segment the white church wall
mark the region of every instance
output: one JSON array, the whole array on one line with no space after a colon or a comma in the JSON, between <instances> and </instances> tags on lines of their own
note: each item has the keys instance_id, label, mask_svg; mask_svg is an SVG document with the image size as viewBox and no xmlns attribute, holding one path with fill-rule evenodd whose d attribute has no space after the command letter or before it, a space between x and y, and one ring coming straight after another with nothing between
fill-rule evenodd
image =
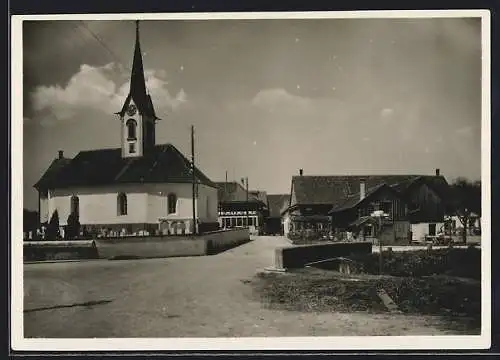
<instances>
[{"instance_id":1,"label":"white church wall","mask_svg":"<svg viewBox=\"0 0 500 360\"><path fill-rule=\"evenodd\" d=\"M168 184L143 184L131 185L127 184L95 188L83 188L59 189L50 191L49 198L46 202L47 208L46 212L48 219L57 208L61 226L66 225L68 217L71 211L71 196L76 195L79 199L79 205L80 223L88 225L109 224L128 224L147 223L151 224L158 223L159 218L168 219L192 219L192 187L190 183ZM196 202L196 210L198 219L202 222L217 222L217 189L204 185L199 185L198 192L199 197ZM118 215L118 193L125 193L127 197L127 215ZM177 195L176 213L168 215L168 204L167 197L171 192Z\"/></svg>"},{"instance_id":2,"label":"white church wall","mask_svg":"<svg viewBox=\"0 0 500 360\"><path fill-rule=\"evenodd\" d=\"M147 188L148 194L148 211L147 220L150 224L158 222L159 218L168 219L188 219L192 218L192 185L188 183L180 183L178 184L171 183L167 184L149 184ZM195 209L198 219L203 222L207 221L212 222L217 221L217 189L204 185L199 185L198 190L198 197L195 203ZM168 202L167 198L169 193L174 193L177 197L177 203L176 212L172 214L168 214ZM212 200L209 201L210 207L210 212L207 211L207 197Z\"/></svg>"},{"instance_id":3,"label":"white church wall","mask_svg":"<svg viewBox=\"0 0 500 360\"><path fill-rule=\"evenodd\" d=\"M49 217L56 208L59 214L60 225L66 225L71 209L71 196L76 195L79 199L79 211L80 223L89 225L98 224L142 223L147 223L147 194L136 185L119 185L111 187L89 188L59 189L51 191L49 202ZM127 195L127 215L118 215L118 206L117 195L122 192Z\"/></svg>"},{"instance_id":4,"label":"white church wall","mask_svg":"<svg viewBox=\"0 0 500 360\"><path fill-rule=\"evenodd\" d=\"M40 197L40 205L39 203L40 209L40 214L39 212L40 218L40 223L44 223L49 221L50 219L49 206L49 202L47 197Z\"/></svg>"}]
</instances>

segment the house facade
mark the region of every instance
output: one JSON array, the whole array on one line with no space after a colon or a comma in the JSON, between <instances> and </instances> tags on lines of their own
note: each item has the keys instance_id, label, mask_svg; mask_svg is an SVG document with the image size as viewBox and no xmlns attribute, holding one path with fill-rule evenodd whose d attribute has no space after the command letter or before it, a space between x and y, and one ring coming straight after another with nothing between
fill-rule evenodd
<instances>
[{"instance_id":1,"label":"house facade","mask_svg":"<svg viewBox=\"0 0 500 360\"><path fill-rule=\"evenodd\" d=\"M364 179L360 179L360 185L361 191L348 197L344 203L340 203L330 210L330 214L337 233L350 233L354 238L375 242L380 236L384 244L408 244L411 240L410 222L408 219L408 205L401 195L388 185L384 183L369 189L365 189ZM377 210L382 210L387 216L383 218L379 224L372 221L371 214ZM380 230L380 234L376 233Z\"/></svg>"},{"instance_id":2,"label":"house facade","mask_svg":"<svg viewBox=\"0 0 500 360\"><path fill-rule=\"evenodd\" d=\"M121 147L80 152L73 158L65 158L62 150L35 186L39 194L40 223L47 223L56 211L59 217L59 224L64 228L70 214L77 215L81 225L86 231L106 236L118 236L150 234L187 234L200 231L218 228L217 217L218 201L217 186L197 168L193 168L191 162L172 144L155 144L156 121L161 120L156 116L151 98L146 89L139 37L139 27L137 23L130 90L121 110L117 112L120 122ZM193 200L194 201L196 222L193 218ZM196 190L193 195L193 182Z\"/></svg>"}]
</instances>

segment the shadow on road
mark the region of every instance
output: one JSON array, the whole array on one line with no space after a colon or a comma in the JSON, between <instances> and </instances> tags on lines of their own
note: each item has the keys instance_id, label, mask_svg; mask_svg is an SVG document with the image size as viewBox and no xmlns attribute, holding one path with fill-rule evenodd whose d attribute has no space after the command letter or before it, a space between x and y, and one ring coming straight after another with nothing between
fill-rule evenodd
<instances>
[{"instance_id":1,"label":"shadow on road","mask_svg":"<svg viewBox=\"0 0 500 360\"><path fill-rule=\"evenodd\" d=\"M41 311L59 309L63 308L82 307L88 307L96 305L101 305L110 303L113 300L99 300L95 301L90 301L82 303L69 304L63 305L58 305L47 307L43 307L31 309L26 309L22 312L27 313L36 312Z\"/></svg>"}]
</instances>

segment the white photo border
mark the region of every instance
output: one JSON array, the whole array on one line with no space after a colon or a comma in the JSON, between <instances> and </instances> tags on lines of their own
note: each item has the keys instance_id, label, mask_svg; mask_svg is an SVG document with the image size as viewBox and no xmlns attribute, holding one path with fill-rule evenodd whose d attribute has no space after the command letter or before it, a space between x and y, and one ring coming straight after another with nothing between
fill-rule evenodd
<instances>
[{"instance_id":1,"label":"white photo border","mask_svg":"<svg viewBox=\"0 0 500 360\"><path fill-rule=\"evenodd\" d=\"M11 17L11 137L11 162L12 166L11 181L11 320L11 349L18 351L77 351L81 352L110 351L162 351L177 350L206 351L249 350L253 351L274 350L366 350L453 350L486 349L491 346L491 192L490 186L491 142L491 67L490 10L415 10L405 11L383 11L277 12L193 13L70 14L56 15L16 15ZM482 302L481 335L471 336L375 336L313 337L180 338L110 338L88 339L55 339L23 338L23 246L22 241L23 177L23 43L22 22L28 20L153 20L288 19L363 19L386 18L455 18L474 17L481 18L482 46L482 141L481 150L482 208L482 287L481 292Z\"/></svg>"}]
</instances>

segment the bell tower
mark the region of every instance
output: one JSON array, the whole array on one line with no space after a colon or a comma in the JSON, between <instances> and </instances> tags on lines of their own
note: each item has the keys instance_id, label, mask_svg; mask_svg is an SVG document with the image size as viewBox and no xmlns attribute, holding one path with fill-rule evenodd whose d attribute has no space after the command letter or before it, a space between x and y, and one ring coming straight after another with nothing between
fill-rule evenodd
<instances>
[{"instance_id":1,"label":"bell tower","mask_svg":"<svg viewBox=\"0 0 500 360\"><path fill-rule=\"evenodd\" d=\"M117 113L120 117L121 123L121 135L122 157L137 157L144 156L154 148L155 144L155 126L158 119L155 113L151 98L147 91L146 86L143 65L142 54L140 46L139 21L136 21L136 39L130 83L130 90L121 111Z\"/></svg>"}]
</instances>

